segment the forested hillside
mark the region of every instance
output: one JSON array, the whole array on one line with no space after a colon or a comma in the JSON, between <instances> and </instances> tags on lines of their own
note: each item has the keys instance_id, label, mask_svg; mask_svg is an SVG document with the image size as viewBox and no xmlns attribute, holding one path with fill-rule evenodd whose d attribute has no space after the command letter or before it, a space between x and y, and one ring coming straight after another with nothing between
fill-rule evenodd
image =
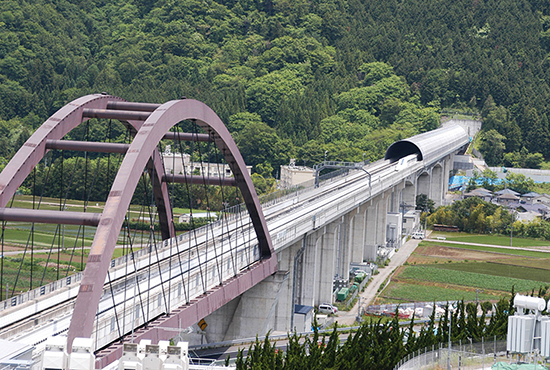
<instances>
[{"instance_id":1,"label":"forested hillside","mask_svg":"<svg viewBox=\"0 0 550 370\"><path fill-rule=\"evenodd\" d=\"M539 152L550 159L549 103L550 0L408 0L349 0L163 0L155 1L1 0L0 23L0 156L9 158L34 129L61 106L81 95L105 91L130 100L160 103L183 96L202 100L211 106L231 128L247 162L264 174L275 174L279 164L286 164L291 156L308 165L321 161L326 150L328 159L354 161L380 158L390 142L437 127L441 108L480 111L487 122L486 147L490 164L502 163L504 152Z\"/></svg>"}]
</instances>

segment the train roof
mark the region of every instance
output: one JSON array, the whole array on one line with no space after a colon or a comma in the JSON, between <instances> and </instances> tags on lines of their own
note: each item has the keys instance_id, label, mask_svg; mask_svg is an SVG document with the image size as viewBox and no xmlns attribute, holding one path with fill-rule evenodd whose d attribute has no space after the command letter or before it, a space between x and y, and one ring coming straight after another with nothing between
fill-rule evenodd
<instances>
[{"instance_id":1,"label":"train roof","mask_svg":"<svg viewBox=\"0 0 550 370\"><path fill-rule=\"evenodd\" d=\"M407 155L418 154L418 160L423 160L427 164L431 163L444 156L452 153L460 149L469 143L469 138L463 127L459 125L448 125L438 129L423 133L404 140L397 141L388 147L384 158L394 162Z\"/></svg>"}]
</instances>

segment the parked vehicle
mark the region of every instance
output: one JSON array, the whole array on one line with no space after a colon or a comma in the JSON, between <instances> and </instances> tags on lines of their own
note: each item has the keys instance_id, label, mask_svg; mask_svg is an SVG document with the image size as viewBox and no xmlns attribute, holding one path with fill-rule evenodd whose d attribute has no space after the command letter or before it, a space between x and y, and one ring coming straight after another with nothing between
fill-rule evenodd
<instances>
[{"instance_id":1,"label":"parked vehicle","mask_svg":"<svg viewBox=\"0 0 550 370\"><path fill-rule=\"evenodd\" d=\"M318 308L318 313L325 314L334 314L338 312L338 309L334 306L331 304L320 304Z\"/></svg>"},{"instance_id":2,"label":"parked vehicle","mask_svg":"<svg viewBox=\"0 0 550 370\"><path fill-rule=\"evenodd\" d=\"M412 236L413 239L424 239L424 232L422 231L417 231L413 233Z\"/></svg>"}]
</instances>

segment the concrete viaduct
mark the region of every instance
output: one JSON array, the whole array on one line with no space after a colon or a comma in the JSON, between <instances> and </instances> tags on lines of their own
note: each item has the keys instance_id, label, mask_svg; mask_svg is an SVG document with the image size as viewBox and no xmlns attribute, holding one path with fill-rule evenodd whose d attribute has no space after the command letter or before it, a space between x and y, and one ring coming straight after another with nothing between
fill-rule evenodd
<instances>
[{"instance_id":1,"label":"concrete viaduct","mask_svg":"<svg viewBox=\"0 0 550 370\"><path fill-rule=\"evenodd\" d=\"M453 168L453 155L469 145L469 139L464 128L459 125L449 125L439 129L396 142L387 149L385 160L376 162L366 168L366 172L358 171L344 179L309 191L312 195L302 194L273 208L291 209L274 221L272 214L278 211L264 208L278 261L278 272L206 318L209 325L205 332L208 341L215 342L266 334L268 330L286 332L295 329L294 305L315 306L319 304L333 301L333 280L338 277L348 279L350 262L376 261L378 247L387 245L391 226L397 226L397 242L394 246L398 248L401 240L401 225L391 225L401 222L400 206L404 204L414 206L417 194L426 194L437 206L443 203L449 178L449 173ZM413 154L417 156L417 160L404 167L397 168L397 159ZM301 202L300 197L314 200ZM304 204L294 209L293 204Z\"/></svg>"},{"instance_id":2,"label":"concrete viaduct","mask_svg":"<svg viewBox=\"0 0 550 370\"><path fill-rule=\"evenodd\" d=\"M396 142L388 148L384 159L365 166L362 171L356 171L316 187L306 188L262 205L263 211L276 256L277 268L274 273L204 317L208 326L199 334L210 343L265 334L270 331L288 332L296 328L295 305L313 306L333 300L333 282L335 278L348 279L350 263L376 260L379 247L399 248L402 237L402 205L414 206L417 194L425 194L438 205L442 204L453 165L453 156L470 144L467 132L461 125L451 124L435 130ZM77 274L69 287L69 280L56 282L45 296L38 290L0 303L0 338L32 345L42 344L46 337L65 333L68 328L81 275ZM215 252L198 252L195 258L187 251L185 265L190 272L195 260L203 258L204 271L195 269L186 283L189 296L183 296L181 282L171 284L167 293L161 285L151 286L151 317L159 317L163 315L167 306L170 313L193 302L194 287L198 297L208 293L199 288L199 279L210 291L234 278L235 260L226 259L225 244L237 241L240 247L233 258L242 263L241 272L246 268L245 256L260 255L256 234L251 221L246 221L248 231L221 231L224 236L214 248ZM133 307L131 301L140 282L139 276L122 281L124 275L137 271L153 259L145 249L130 260L121 258L112 261L109 270L109 279L117 279L116 298L112 298L106 282L98 308L98 313L92 336L98 353L96 368L101 368L112 360L109 344L117 339L114 318L125 320L121 330L125 333L144 325L143 319ZM172 253L171 244L183 238L179 236L165 240L155 247L156 253L153 257L160 260L164 254ZM172 277L172 266L160 269L156 279L167 281ZM169 328L171 336L189 326L180 320L181 326ZM209 262L213 253L219 270ZM412 159L403 164L401 158Z\"/></svg>"}]
</instances>

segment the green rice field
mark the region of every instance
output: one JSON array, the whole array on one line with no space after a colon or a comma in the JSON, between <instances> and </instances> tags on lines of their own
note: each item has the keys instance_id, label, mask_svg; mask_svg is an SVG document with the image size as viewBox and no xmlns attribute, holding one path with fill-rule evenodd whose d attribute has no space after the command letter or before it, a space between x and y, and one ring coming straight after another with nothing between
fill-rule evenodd
<instances>
[{"instance_id":1,"label":"green rice field","mask_svg":"<svg viewBox=\"0 0 550 370\"><path fill-rule=\"evenodd\" d=\"M457 285L468 287L481 288L506 292L511 291L513 285L516 291L521 292L529 292L533 289L538 290L539 286L549 285L549 281L541 281L526 279L499 276L492 273L481 273L461 271L423 265L425 266L407 266L399 276L400 279L410 279L418 281L425 281Z\"/></svg>"}]
</instances>

